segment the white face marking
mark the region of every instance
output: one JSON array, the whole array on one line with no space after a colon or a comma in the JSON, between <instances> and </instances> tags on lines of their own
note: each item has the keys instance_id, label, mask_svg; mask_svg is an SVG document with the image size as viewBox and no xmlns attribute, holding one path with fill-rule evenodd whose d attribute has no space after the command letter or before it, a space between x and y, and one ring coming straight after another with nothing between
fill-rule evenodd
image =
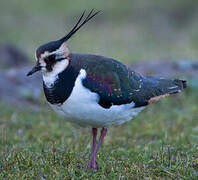
<instances>
[{"instance_id":1,"label":"white face marking","mask_svg":"<svg viewBox=\"0 0 198 180\"><path fill-rule=\"evenodd\" d=\"M42 72L45 72L46 70L46 63L44 62L44 58L49 56L49 52L47 50L45 53L41 54L41 56L39 60L40 64L40 65L42 68L41 67Z\"/></svg>"},{"instance_id":2,"label":"white face marking","mask_svg":"<svg viewBox=\"0 0 198 180\"><path fill-rule=\"evenodd\" d=\"M101 127L105 127L117 124L121 124L130 120L135 116L142 110L144 109L144 107L134 108L134 103L132 102L128 104L122 105L115 105L111 106L108 110L102 107L98 104L99 98L99 96L95 93L91 92L90 90L86 88L82 85L82 81L86 76L86 71L82 68L76 80L75 85L71 94L67 101L61 105L51 105L54 110L68 121L75 123L76 123L82 126Z\"/></svg>"},{"instance_id":3,"label":"white face marking","mask_svg":"<svg viewBox=\"0 0 198 180\"><path fill-rule=\"evenodd\" d=\"M58 74L65 70L67 67L69 63L69 60L67 59L63 60L60 60L62 61L56 63L54 66L52 71L50 72L44 71L43 74L43 80L46 86L48 87L52 87L54 84L54 83L58 78Z\"/></svg>"},{"instance_id":4,"label":"white face marking","mask_svg":"<svg viewBox=\"0 0 198 180\"><path fill-rule=\"evenodd\" d=\"M44 60L47 57L51 55L56 55L56 59L64 58L65 56L65 59L68 59L68 57L70 53L70 52L66 43L61 43L63 44L59 47L60 48L56 50L50 53L51 52L46 51L42 54L41 54L39 59L37 59L36 54L35 52L35 57L36 61L40 61L39 62L42 67L42 71L45 72L46 70L46 64Z\"/></svg>"},{"instance_id":5,"label":"white face marking","mask_svg":"<svg viewBox=\"0 0 198 180\"><path fill-rule=\"evenodd\" d=\"M41 70L43 74L43 78L44 82L47 87L52 87L54 83L57 79L58 78L58 74L65 70L67 67L69 63L69 61L68 57L70 53L69 49L68 48L66 43L63 43L60 47L60 48L50 53L51 52L45 51L42 55L41 53L40 57L38 61L39 61L41 68L42 66ZM53 64L52 71L48 71L46 68L47 65L44 59L52 55L55 55L55 59L56 57L57 61L54 65ZM60 61L58 61L61 57L62 60ZM63 59L64 58L66 59Z\"/></svg>"}]
</instances>

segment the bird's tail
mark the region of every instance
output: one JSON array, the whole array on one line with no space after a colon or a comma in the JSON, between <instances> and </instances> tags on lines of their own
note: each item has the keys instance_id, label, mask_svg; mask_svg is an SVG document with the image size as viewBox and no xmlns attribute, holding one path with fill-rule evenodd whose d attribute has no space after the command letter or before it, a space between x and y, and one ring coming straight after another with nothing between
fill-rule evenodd
<instances>
[{"instance_id":1,"label":"bird's tail","mask_svg":"<svg viewBox=\"0 0 198 180\"><path fill-rule=\"evenodd\" d=\"M150 93L148 93L147 95L148 100L148 104L155 102L164 97L181 92L183 89L187 87L187 82L185 80L173 79L167 79L152 77L148 77L148 76L146 77L152 81L149 82L158 82L156 83L150 83ZM149 97L148 95L149 94Z\"/></svg>"},{"instance_id":2,"label":"bird's tail","mask_svg":"<svg viewBox=\"0 0 198 180\"><path fill-rule=\"evenodd\" d=\"M174 81L171 83L175 85L171 87L167 87L167 90L169 94L173 94L181 92L181 90L185 89L187 86L187 81L183 80L175 79L176 80L172 80Z\"/></svg>"}]
</instances>

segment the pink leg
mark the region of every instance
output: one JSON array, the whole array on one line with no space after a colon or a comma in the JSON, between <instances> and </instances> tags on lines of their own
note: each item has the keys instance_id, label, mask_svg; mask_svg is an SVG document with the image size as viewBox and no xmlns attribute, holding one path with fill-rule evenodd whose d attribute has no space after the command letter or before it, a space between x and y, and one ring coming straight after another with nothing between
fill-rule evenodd
<instances>
[{"instance_id":1,"label":"pink leg","mask_svg":"<svg viewBox=\"0 0 198 180\"><path fill-rule=\"evenodd\" d=\"M95 150L96 146L96 144L97 130L97 129L98 128L92 128L93 141L92 144L92 155Z\"/></svg>"},{"instance_id":2,"label":"pink leg","mask_svg":"<svg viewBox=\"0 0 198 180\"><path fill-rule=\"evenodd\" d=\"M100 135L99 141L97 145L92 153L91 159L88 164L87 167L87 168L91 168L95 170L99 168L97 168L96 159L97 153L102 142L107 132L107 128L102 128L101 133L101 137Z\"/></svg>"}]
</instances>

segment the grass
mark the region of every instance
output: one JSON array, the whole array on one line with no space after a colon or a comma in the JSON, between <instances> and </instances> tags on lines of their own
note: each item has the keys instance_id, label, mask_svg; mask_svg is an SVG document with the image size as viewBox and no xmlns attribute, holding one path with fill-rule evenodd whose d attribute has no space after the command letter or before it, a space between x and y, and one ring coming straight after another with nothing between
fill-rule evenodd
<instances>
[{"instance_id":1,"label":"grass","mask_svg":"<svg viewBox=\"0 0 198 180\"><path fill-rule=\"evenodd\" d=\"M136 118L132 121L126 124L116 127L109 128L108 134L98 155L98 160L99 170L95 172L84 168L90 156L91 140L91 130L76 127L59 118L51 109L46 108L46 103L42 104L39 112L32 112L26 109L22 110L14 110L9 106L5 111L5 105L1 105L0 136L0 179L83 179L173 179L198 179L198 146L197 142L198 138L198 128L197 123L198 113L197 101L198 97L197 93L189 90L184 93L176 96L165 98L164 100L149 107Z\"/></svg>"}]
</instances>

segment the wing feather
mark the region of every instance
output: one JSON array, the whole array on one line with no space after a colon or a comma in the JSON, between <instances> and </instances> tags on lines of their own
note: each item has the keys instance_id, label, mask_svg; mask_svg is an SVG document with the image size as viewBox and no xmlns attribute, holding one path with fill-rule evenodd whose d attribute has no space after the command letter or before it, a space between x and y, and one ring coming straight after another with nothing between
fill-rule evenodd
<instances>
[{"instance_id":1,"label":"wing feather","mask_svg":"<svg viewBox=\"0 0 198 180\"><path fill-rule=\"evenodd\" d=\"M71 59L75 59L77 66L86 70L87 76L83 81L83 85L91 91L97 93L100 97L99 104L105 108L109 108L113 105L118 105L127 104L133 102L135 103L135 107L145 106L166 96L170 94L178 93L184 88L186 87L186 82L181 80L164 79L156 77L144 76L130 69L125 65L113 59L95 55L79 54L73 54Z\"/></svg>"}]
</instances>

